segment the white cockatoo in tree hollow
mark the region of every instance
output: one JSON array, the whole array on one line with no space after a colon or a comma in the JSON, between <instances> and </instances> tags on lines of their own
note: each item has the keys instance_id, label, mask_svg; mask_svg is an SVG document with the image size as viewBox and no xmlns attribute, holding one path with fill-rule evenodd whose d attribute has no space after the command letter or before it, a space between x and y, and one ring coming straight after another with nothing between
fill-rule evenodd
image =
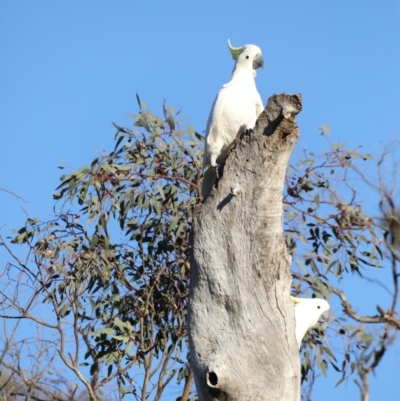
<instances>
[{"instance_id":1,"label":"white cockatoo in tree hollow","mask_svg":"<svg viewBox=\"0 0 400 401\"><path fill-rule=\"evenodd\" d=\"M329 303L325 300L320 298L312 298L308 299L304 298L298 298L291 296L291 298L295 304L295 312L296 328L295 330L296 338L299 348L300 348L303 339L307 331L317 325L320 320L326 322L329 318L328 311L330 307Z\"/></svg>"},{"instance_id":2,"label":"white cockatoo in tree hollow","mask_svg":"<svg viewBox=\"0 0 400 401\"><path fill-rule=\"evenodd\" d=\"M253 129L258 117L264 109L261 98L257 90L255 82L256 70L264 65L264 61L262 57L261 49L257 46L249 44L238 48L233 47L228 39L229 49L235 62L231 80L219 91L211 109L206 128L205 145L203 160L203 168L204 174L202 188L202 197L208 195L216 178L216 170L220 164L222 164L232 143L239 133Z\"/></svg>"}]
</instances>

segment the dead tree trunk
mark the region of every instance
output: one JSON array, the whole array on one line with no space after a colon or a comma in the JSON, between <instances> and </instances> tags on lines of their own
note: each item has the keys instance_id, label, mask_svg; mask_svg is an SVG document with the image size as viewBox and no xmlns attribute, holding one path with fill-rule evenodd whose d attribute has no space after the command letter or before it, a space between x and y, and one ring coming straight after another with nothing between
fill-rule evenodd
<instances>
[{"instance_id":1,"label":"dead tree trunk","mask_svg":"<svg viewBox=\"0 0 400 401\"><path fill-rule=\"evenodd\" d=\"M291 284L290 261L282 236L282 221L283 217L282 192L288 161L299 135L294 116L302 109L301 95L278 94L271 97L252 134L238 138L225 163L223 174L218 185L195 212L192 238L191 277L189 324L191 361L198 393L201 401L263 401L297 401L300 397L300 368L298 348L295 338L294 306L289 297Z\"/></svg>"}]
</instances>

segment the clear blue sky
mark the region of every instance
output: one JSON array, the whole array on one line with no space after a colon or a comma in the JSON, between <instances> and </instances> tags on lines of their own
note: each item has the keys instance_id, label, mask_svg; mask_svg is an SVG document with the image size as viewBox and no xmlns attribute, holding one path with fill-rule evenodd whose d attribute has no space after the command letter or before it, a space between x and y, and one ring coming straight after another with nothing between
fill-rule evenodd
<instances>
[{"instance_id":1,"label":"clear blue sky","mask_svg":"<svg viewBox=\"0 0 400 401\"><path fill-rule=\"evenodd\" d=\"M52 214L52 195L62 173L57 167L61 159L74 169L91 161L99 150L112 150L114 131L111 121L127 126L133 121L126 114L137 112L136 93L157 113L165 99L188 118L198 132L203 132L212 102L221 85L229 81L233 63L227 49L227 37L235 47L251 42L262 49L265 62L264 70L258 70L257 85L264 102L275 92L302 93L304 108L298 119L302 135L296 149L323 150L326 144L317 130L321 124L329 124L333 141L345 141L351 146L362 145L366 151L373 152L377 144L400 135L400 1L251 1L125 1L88 0L79 2L4 0L0 2L0 186L16 193L28 200L27 205L0 190L0 226L6 225L4 232L23 223L22 207L32 216L48 219ZM379 368L373 382L371 400L397 401L400 388L399 381L393 382L393 373L400 369L400 358L397 354L387 359ZM332 374L333 378L322 382L315 391L315 400L341 401L357 399L357 391L352 383L332 389L339 376Z\"/></svg>"}]
</instances>

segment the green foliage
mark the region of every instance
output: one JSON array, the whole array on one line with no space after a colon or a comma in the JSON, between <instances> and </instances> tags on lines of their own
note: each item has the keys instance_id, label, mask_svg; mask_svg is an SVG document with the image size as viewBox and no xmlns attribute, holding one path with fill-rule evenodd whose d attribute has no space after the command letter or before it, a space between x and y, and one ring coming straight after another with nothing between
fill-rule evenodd
<instances>
[{"instance_id":1,"label":"green foliage","mask_svg":"<svg viewBox=\"0 0 400 401\"><path fill-rule=\"evenodd\" d=\"M286 179L286 186L283 200L285 216L284 223L285 237L288 250L293 258L293 289L297 295L322 297L329 300L331 296L329 286L330 282L339 280L347 273L356 273L362 277L362 268L380 268L382 261L381 240L376 233L376 225L372 218L363 212L363 205L357 198L357 194L348 183L356 162L364 163L372 157L368 154L360 154L359 149L346 150L343 144L331 144L330 151L317 156L310 152L294 166L290 166ZM351 374L354 369L350 372L346 371L346 366L349 360L349 353L345 353L339 369L338 363L331 349L324 345L318 334L324 334L320 329L314 329L303 339L302 380L308 380L314 365L318 366L323 375L327 375L328 364L339 372L343 372L343 381L346 373ZM336 326L331 324L331 329L347 332L349 328L338 322ZM320 127L324 134L329 134L329 126Z\"/></svg>"},{"instance_id":2,"label":"green foliage","mask_svg":"<svg viewBox=\"0 0 400 401\"><path fill-rule=\"evenodd\" d=\"M202 137L189 125L183 128L172 107L163 107L163 118L154 116L139 99L140 113L134 116L134 131L116 125L115 148L110 154L103 153L89 165L63 176L54 198L61 201L61 213L52 221L43 223L35 219L28 219L25 227L19 230L14 239L15 243L28 244L33 254L36 270L24 264L21 271L35 283L38 294L44 294L43 302L50 304L56 313L55 329L61 321L74 328L74 333L86 347L84 359L77 353L72 359L81 367L87 366L92 377L100 376L90 384L96 392L113 379L117 380L121 395L156 394L154 400L159 399L163 390L174 377L190 386L192 378L188 357L182 357L187 334L186 321L189 281L189 238L193 209L200 201L199 188L201 176ZM286 244L295 264L293 289L296 294L329 298L331 278L339 279L348 273L362 274L362 269L380 267L382 258L381 243L375 231L376 224L365 212L348 180L355 163L365 163L371 156L356 150L346 150L343 144L333 144L330 151L317 156L310 152L288 171L284 196L284 225ZM315 364L326 377L329 367L343 375L338 384L356 369L355 361L351 360L352 348L346 349L341 362L322 338L324 327L312 330L306 337L302 349L302 379L308 381L314 373ZM357 337L359 347L370 344L364 330L337 322L338 334ZM134 366L144 370L144 379L138 384L130 369ZM329 134L329 127L321 126L322 133ZM159 384L150 386L151 378Z\"/></svg>"},{"instance_id":3,"label":"green foliage","mask_svg":"<svg viewBox=\"0 0 400 401\"><path fill-rule=\"evenodd\" d=\"M372 218L363 213L363 205L357 200L355 192L348 187L346 178L353 165L353 159L360 159L367 160L370 155L360 155L357 150L343 150L344 144L333 144L330 151L317 157L311 154L311 158L300 161L296 167L291 167L286 178L286 193L284 194L286 243L290 252L294 257L294 261L302 272L306 275L310 273L323 280L330 274L340 277L345 272L353 272L360 273L360 266L368 266L379 267L382 255L379 245L380 241L376 236L374 222ZM315 282L319 296L327 297L329 296L323 283ZM339 182L339 188L335 187L335 183Z\"/></svg>"},{"instance_id":4,"label":"green foliage","mask_svg":"<svg viewBox=\"0 0 400 401\"><path fill-rule=\"evenodd\" d=\"M62 214L49 224L30 219L13 240L18 243L28 243L33 250L39 271L34 274L39 280L45 295L44 301L52 304L59 319L70 317L88 345L83 366L89 365L91 375L95 373L100 362L109 367L101 385L118 376L121 392L135 394L137 389L128 369L134 365L153 371L155 362L173 361L187 375L186 361L179 359L187 333L186 323L189 277L189 258L188 239L191 227L191 215L193 208L199 201L200 163L202 143L199 136L190 125L183 128L173 114L173 109L163 106L164 118L156 117L141 104L141 113L132 116L139 130L131 131L117 126L115 149L109 154L102 154L89 165L63 176L54 198L63 200ZM79 212L65 212L68 203L79 206ZM164 371L163 384L173 379ZM142 391L150 393L151 389L144 386Z\"/></svg>"}]
</instances>

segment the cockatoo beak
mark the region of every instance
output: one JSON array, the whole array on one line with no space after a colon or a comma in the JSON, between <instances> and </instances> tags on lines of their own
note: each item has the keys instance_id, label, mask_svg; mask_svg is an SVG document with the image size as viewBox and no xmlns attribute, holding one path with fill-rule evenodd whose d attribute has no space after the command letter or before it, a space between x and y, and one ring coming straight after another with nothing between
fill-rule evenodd
<instances>
[{"instance_id":1,"label":"cockatoo beak","mask_svg":"<svg viewBox=\"0 0 400 401\"><path fill-rule=\"evenodd\" d=\"M262 56L260 55L258 55L253 61L253 69L255 70L259 68L264 66L264 61Z\"/></svg>"},{"instance_id":2,"label":"cockatoo beak","mask_svg":"<svg viewBox=\"0 0 400 401\"><path fill-rule=\"evenodd\" d=\"M318 321L318 323L323 324L329 321L329 314L327 310L326 312L322 313Z\"/></svg>"}]
</instances>

